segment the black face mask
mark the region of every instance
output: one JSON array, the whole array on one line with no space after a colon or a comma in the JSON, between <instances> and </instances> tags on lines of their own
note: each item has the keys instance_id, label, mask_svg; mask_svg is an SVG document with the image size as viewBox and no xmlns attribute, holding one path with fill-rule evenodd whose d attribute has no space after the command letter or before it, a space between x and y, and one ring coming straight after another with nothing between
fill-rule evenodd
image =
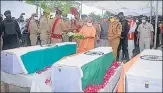
<instances>
[{"instance_id":1,"label":"black face mask","mask_svg":"<svg viewBox=\"0 0 163 93\"><path fill-rule=\"evenodd\" d=\"M11 20L11 18L12 20L11 15L7 15L6 18L6 20Z\"/></svg>"}]
</instances>

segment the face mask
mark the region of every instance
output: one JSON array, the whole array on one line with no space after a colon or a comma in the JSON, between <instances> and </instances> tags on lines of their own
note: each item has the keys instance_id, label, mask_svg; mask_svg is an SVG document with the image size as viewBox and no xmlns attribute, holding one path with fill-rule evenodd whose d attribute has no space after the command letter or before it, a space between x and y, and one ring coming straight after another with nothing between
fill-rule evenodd
<instances>
[{"instance_id":1,"label":"face mask","mask_svg":"<svg viewBox=\"0 0 163 93\"><path fill-rule=\"evenodd\" d=\"M111 22L114 22L115 20L115 18L110 19Z\"/></svg>"},{"instance_id":2,"label":"face mask","mask_svg":"<svg viewBox=\"0 0 163 93\"><path fill-rule=\"evenodd\" d=\"M136 22L139 22L137 19Z\"/></svg>"},{"instance_id":3,"label":"face mask","mask_svg":"<svg viewBox=\"0 0 163 93\"><path fill-rule=\"evenodd\" d=\"M87 26L92 26L92 23L88 23L87 21Z\"/></svg>"},{"instance_id":4,"label":"face mask","mask_svg":"<svg viewBox=\"0 0 163 93\"><path fill-rule=\"evenodd\" d=\"M143 20L142 19L142 23L145 23L147 21Z\"/></svg>"},{"instance_id":5,"label":"face mask","mask_svg":"<svg viewBox=\"0 0 163 93\"><path fill-rule=\"evenodd\" d=\"M35 17L32 19L37 20L38 20L38 17Z\"/></svg>"}]
</instances>

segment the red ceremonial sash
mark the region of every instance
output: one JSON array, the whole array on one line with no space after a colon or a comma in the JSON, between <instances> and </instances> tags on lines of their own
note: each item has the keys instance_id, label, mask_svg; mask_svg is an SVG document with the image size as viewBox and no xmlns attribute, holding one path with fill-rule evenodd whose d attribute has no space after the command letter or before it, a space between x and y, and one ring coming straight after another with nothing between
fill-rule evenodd
<instances>
[{"instance_id":1,"label":"red ceremonial sash","mask_svg":"<svg viewBox=\"0 0 163 93\"><path fill-rule=\"evenodd\" d=\"M128 40L134 40L134 32L130 33L128 35ZM134 24L134 20L132 20L128 23L130 24L130 30L132 28Z\"/></svg>"},{"instance_id":2,"label":"red ceremonial sash","mask_svg":"<svg viewBox=\"0 0 163 93\"><path fill-rule=\"evenodd\" d=\"M52 38L56 38L59 37L54 34L54 30L56 26L56 25L58 22L60 18L58 18L54 21L51 34L50 39L51 40Z\"/></svg>"}]
</instances>

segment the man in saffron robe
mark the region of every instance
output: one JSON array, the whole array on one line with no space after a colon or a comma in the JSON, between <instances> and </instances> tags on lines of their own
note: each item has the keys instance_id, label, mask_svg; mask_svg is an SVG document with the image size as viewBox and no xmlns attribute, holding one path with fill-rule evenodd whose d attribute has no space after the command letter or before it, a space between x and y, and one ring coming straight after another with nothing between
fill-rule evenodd
<instances>
[{"instance_id":1,"label":"man in saffron robe","mask_svg":"<svg viewBox=\"0 0 163 93\"><path fill-rule=\"evenodd\" d=\"M78 53L85 52L89 50L94 49L95 41L96 29L93 25L92 23L92 19L90 18L88 18L87 21L87 25L83 26L79 33L79 34L84 35L84 39L80 40L79 42L78 49Z\"/></svg>"},{"instance_id":2,"label":"man in saffron robe","mask_svg":"<svg viewBox=\"0 0 163 93\"><path fill-rule=\"evenodd\" d=\"M108 29L109 27L108 32L108 39L109 43L111 46L113 50L113 53L116 60L117 56L117 51L119 44L122 30L122 26L117 17L115 15L115 17L111 19L114 20L110 23Z\"/></svg>"}]
</instances>

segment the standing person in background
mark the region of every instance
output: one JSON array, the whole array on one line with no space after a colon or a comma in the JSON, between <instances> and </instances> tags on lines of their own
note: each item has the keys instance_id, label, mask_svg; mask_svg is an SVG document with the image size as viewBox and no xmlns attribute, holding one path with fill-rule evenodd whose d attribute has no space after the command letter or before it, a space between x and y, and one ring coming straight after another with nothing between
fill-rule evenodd
<instances>
[{"instance_id":1,"label":"standing person in background","mask_svg":"<svg viewBox=\"0 0 163 93\"><path fill-rule=\"evenodd\" d=\"M19 19L19 26L21 31L21 35L25 29L26 23L23 16Z\"/></svg>"},{"instance_id":2,"label":"standing person in background","mask_svg":"<svg viewBox=\"0 0 163 93\"><path fill-rule=\"evenodd\" d=\"M36 14L34 14L29 24L30 33L30 37L31 45L32 46L36 45L37 41L37 36L39 32L39 29L38 24L39 26L38 21L38 15Z\"/></svg>"},{"instance_id":3,"label":"standing person in background","mask_svg":"<svg viewBox=\"0 0 163 93\"><path fill-rule=\"evenodd\" d=\"M2 31L2 27L3 15L1 13L0 20L0 40L1 38L0 43L0 50L2 50L3 42L2 33L3 35Z\"/></svg>"},{"instance_id":4,"label":"standing person in background","mask_svg":"<svg viewBox=\"0 0 163 93\"><path fill-rule=\"evenodd\" d=\"M7 11L5 11L4 15L7 17L5 19L2 23L2 31L1 29L2 32L0 33L4 32L3 39L4 39L3 42L3 50L11 49L19 47L19 46L22 41L22 39L21 41L22 37L20 29L18 24L16 20L12 20L11 13L8 9Z\"/></svg>"},{"instance_id":5,"label":"standing person in background","mask_svg":"<svg viewBox=\"0 0 163 93\"><path fill-rule=\"evenodd\" d=\"M87 21L87 25L83 26L79 33L80 34L85 36L84 39L82 39L79 41L78 52L79 53L85 52L89 50L94 49L95 41L96 29L93 25L92 18L88 18Z\"/></svg>"},{"instance_id":6,"label":"standing person in background","mask_svg":"<svg viewBox=\"0 0 163 93\"><path fill-rule=\"evenodd\" d=\"M75 18L75 20L71 20L71 26L70 31L73 31L75 33L79 33L82 28L85 24L84 20L80 19L80 14L76 9L76 13L74 14ZM79 41L78 39L77 39L73 39L73 41L75 41L78 45Z\"/></svg>"},{"instance_id":7,"label":"standing person in background","mask_svg":"<svg viewBox=\"0 0 163 93\"><path fill-rule=\"evenodd\" d=\"M108 47L109 45L108 40L108 36L107 38L108 34L108 27L110 22L108 20L108 16L105 15L103 19L103 23L100 25L101 29L100 36L100 47Z\"/></svg>"},{"instance_id":8,"label":"standing person in background","mask_svg":"<svg viewBox=\"0 0 163 93\"><path fill-rule=\"evenodd\" d=\"M122 29L120 43L118 48L117 59L118 61L119 59L119 55L121 48L122 50L122 58L123 56L122 60L130 61L129 60L128 47L128 41L127 34L128 36L129 26L127 20L123 19L125 18L123 12L121 12L118 14L119 20L120 18L120 22L122 25Z\"/></svg>"},{"instance_id":9,"label":"standing person in background","mask_svg":"<svg viewBox=\"0 0 163 93\"><path fill-rule=\"evenodd\" d=\"M71 27L71 21L67 18L67 14L63 16L63 20L65 25L66 30L64 30L64 32L62 34L62 42L72 42L72 38L67 35L68 31L69 32L71 31L69 30Z\"/></svg>"},{"instance_id":10,"label":"standing person in background","mask_svg":"<svg viewBox=\"0 0 163 93\"><path fill-rule=\"evenodd\" d=\"M163 46L163 22L162 20L159 26L160 30L160 34L159 36L160 40L160 44L162 48Z\"/></svg>"},{"instance_id":11,"label":"standing person in background","mask_svg":"<svg viewBox=\"0 0 163 93\"><path fill-rule=\"evenodd\" d=\"M48 15L51 13L47 10L46 9L43 13L43 15L40 20L39 27L40 37L41 41L41 45L44 45L49 43L49 27L48 20L49 22Z\"/></svg>"},{"instance_id":12,"label":"standing person in background","mask_svg":"<svg viewBox=\"0 0 163 93\"><path fill-rule=\"evenodd\" d=\"M100 35L101 30L100 25L98 21L95 21L93 24L93 25L96 29L96 33L95 42L95 47L99 47Z\"/></svg>"},{"instance_id":13,"label":"standing person in background","mask_svg":"<svg viewBox=\"0 0 163 93\"><path fill-rule=\"evenodd\" d=\"M74 24L71 24L75 27L74 32L76 33L80 32L80 31L85 24L85 22L84 21L80 19L80 13L78 12L76 12L75 16L75 20Z\"/></svg>"},{"instance_id":14,"label":"standing person in background","mask_svg":"<svg viewBox=\"0 0 163 93\"><path fill-rule=\"evenodd\" d=\"M154 30L152 24L151 24L146 21L146 17L143 17L142 20L142 24L140 24L138 28L138 32L137 45L139 42L140 52L141 52L145 49L150 49L150 45L153 45L153 34Z\"/></svg>"},{"instance_id":15,"label":"standing person in background","mask_svg":"<svg viewBox=\"0 0 163 93\"><path fill-rule=\"evenodd\" d=\"M34 12L28 20L27 23L28 32L30 32L29 25L30 21L32 20L34 15L36 14Z\"/></svg>"},{"instance_id":16,"label":"standing person in background","mask_svg":"<svg viewBox=\"0 0 163 93\"><path fill-rule=\"evenodd\" d=\"M113 53L116 60L117 57L117 51L119 44L122 30L122 26L121 23L120 23L118 18L117 17L116 15L111 23L110 22L108 29L109 27L108 34L108 41L111 46L113 50Z\"/></svg>"},{"instance_id":17,"label":"standing person in background","mask_svg":"<svg viewBox=\"0 0 163 93\"><path fill-rule=\"evenodd\" d=\"M138 31L137 30L139 25L141 24L138 18L137 17L135 21L136 23L136 28L134 34L134 45L135 47L134 52L134 56L140 53L139 44L135 43L137 42Z\"/></svg>"},{"instance_id":18,"label":"standing person in background","mask_svg":"<svg viewBox=\"0 0 163 93\"><path fill-rule=\"evenodd\" d=\"M159 46L160 38L159 39L160 31L159 24L160 26L160 21L158 19L157 28L157 33L156 38L157 36L156 41L156 50ZM155 35L155 30L154 32L154 37Z\"/></svg>"},{"instance_id":19,"label":"standing person in background","mask_svg":"<svg viewBox=\"0 0 163 93\"><path fill-rule=\"evenodd\" d=\"M131 16L129 19L129 24L130 28L129 26L128 39L128 51L130 60L134 55L133 54L134 51L133 50L135 49L134 44L134 33L137 25L133 18Z\"/></svg>"},{"instance_id":20,"label":"standing person in background","mask_svg":"<svg viewBox=\"0 0 163 93\"><path fill-rule=\"evenodd\" d=\"M61 43L62 41L62 32L66 30L67 28L66 29L65 24L61 16L62 16L62 11L57 8L56 11L56 16L53 21L51 25L50 23L50 31L49 29L50 33L50 42L53 44L57 43Z\"/></svg>"}]
</instances>

